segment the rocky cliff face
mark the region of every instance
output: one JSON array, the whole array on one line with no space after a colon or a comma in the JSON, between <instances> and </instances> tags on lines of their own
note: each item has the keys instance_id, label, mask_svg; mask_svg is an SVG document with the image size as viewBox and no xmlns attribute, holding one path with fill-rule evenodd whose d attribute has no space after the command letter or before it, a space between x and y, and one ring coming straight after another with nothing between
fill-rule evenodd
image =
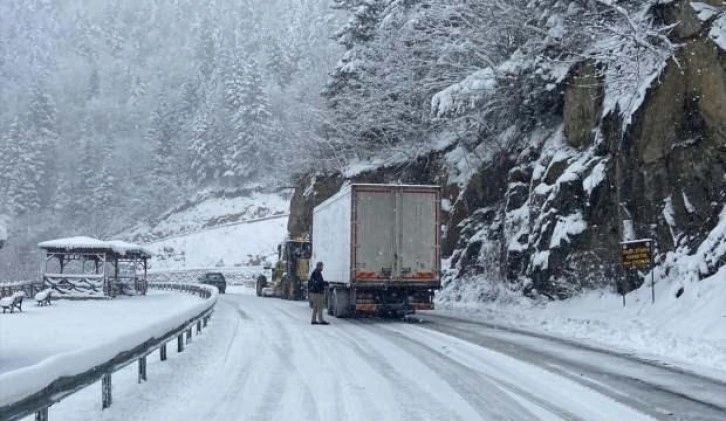
<instances>
[{"instance_id":1,"label":"rocky cliff face","mask_svg":"<svg viewBox=\"0 0 726 421\"><path fill-rule=\"evenodd\" d=\"M301 179L293 199L289 230L293 235L309 231L313 207L335 193L346 182L392 182L437 184L443 186L445 223L442 251L447 260L445 287L452 299L461 299L461 292L476 284L477 299L495 299L504 287L530 295L564 299L582 289L613 285L620 277L620 241L637 238L654 238L657 243L658 277L683 276L683 271L674 270L679 260L701 252L703 264L691 269L690 278L697 279L710 276L726 263L726 77L726 52L709 38L710 21L698 18L687 1L663 5L655 14L666 22L679 22L671 37L682 46L647 88L642 105L626 120L618 108L604 111L604 82L596 64L585 62L573 67L563 85L559 120L534 128L515 130L518 147L492 151L463 177L460 164L461 148L456 146L421 157L416 162L380 168L345 179L341 174L315 174ZM639 277L630 275L616 288L630 290L640 285Z\"/></svg>"}]
</instances>

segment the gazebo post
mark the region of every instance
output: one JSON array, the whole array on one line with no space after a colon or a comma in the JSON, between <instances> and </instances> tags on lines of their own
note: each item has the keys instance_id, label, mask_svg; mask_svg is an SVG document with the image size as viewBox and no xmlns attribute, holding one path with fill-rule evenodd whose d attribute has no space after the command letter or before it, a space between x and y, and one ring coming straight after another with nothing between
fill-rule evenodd
<instances>
[{"instance_id":1,"label":"gazebo post","mask_svg":"<svg viewBox=\"0 0 726 421\"><path fill-rule=\"evenodd\" d=\"M119 279L119 266L118 257L114 255L114 295L113 295L115 298L115 289L118 285Z\"/></svg>"},{"instance_id":2,"label":"gazebo post","mask_svg":"<svg viewBox=\"0 0 726 421\"><path fill-rule=\"evenodd\" d=\"M147 287L148 283L147 282L147 257L143 257L144 277L143 276L144 291L144 295L146 295Z\"/></svg>"},{"instance_id":3,"label":"gazebo post","mask_svg":"<svg viewBox=\"0 0 726 421\"><path fill-rule=\"evenodd\" d=\"M103 284L106 286L107 290L108 296L111 296L111 286L107 276L106 275L106 268L107 256L105 252L102 255L102 274Z\"/></svg>"}]
</instances>

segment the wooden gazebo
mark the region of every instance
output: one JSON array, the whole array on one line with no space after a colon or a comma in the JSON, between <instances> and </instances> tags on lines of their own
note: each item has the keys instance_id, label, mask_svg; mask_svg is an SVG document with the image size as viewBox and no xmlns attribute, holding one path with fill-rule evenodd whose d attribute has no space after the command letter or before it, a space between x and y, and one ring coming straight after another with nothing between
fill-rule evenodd
<instances>
[{"instance_id":1,"label":"wooden gazebo","mask_svg":"<svg viewBox=\"0 0 726 421\"><path fill-rule=\"evenodd\" d=\"M37 245L46 252L41 265L42 276L44 287L53 289L56 297L81 298L95 298L114 297L118 295L145 295L147 288L146 277L149 259L153 256L149 251L135 244L122 241L103 241L88 237L74 237L43 242Z\"/></svg>"}]
</instances>

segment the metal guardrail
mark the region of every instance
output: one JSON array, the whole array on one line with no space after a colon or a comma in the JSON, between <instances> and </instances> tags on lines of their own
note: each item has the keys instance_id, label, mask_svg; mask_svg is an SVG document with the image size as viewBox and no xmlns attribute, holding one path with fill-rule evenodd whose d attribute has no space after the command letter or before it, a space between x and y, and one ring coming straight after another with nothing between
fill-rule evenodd
<instances>
[{"instance_id":1,"label":"metal guardrail","mask_svg":"<svg viewBox=\"0 0 726 421\"><path fill-rule=\"evenodd\" d=\"M27 297L33 297L36 293L41 291L44 287L42 282L36 281L17 281L13 282L8 282L0 283L0 298L4 297L11 296L15 293L20 291L24 291Z\"/></svg>"},{"instance_id":2,"label":"metal guardrail","mask_svg":"<svg viewBox=\"0 0 726 421\"><path fill-rule=\"evenodd\" d=\"M206 326L214 310L216 301L192 318L185 321L158 338L152 338L125 351L120 353L113 358L82 373L76 375L58 378L47 386L33 394L4 407L0 407L0 421L16 421L35 414L35 421L47 421L50 407L72 394L101 380L102 390L102 409L109 408L112 402L112 374L122 368L138 361L138 383L145 382L147 378L146 357L158 349L160 354L160 360L164 362L167 358L167 343L176 339L177 347L177 352L183 352L186 344L191 343L194 327L199 335ZM164 290L173 290L197 295L208 300L216 294L216 288L198 284L160 283L150 283L149 288ZM2 387L12 387L12 385L5 385Z\"/></svg>"}]
</instances>

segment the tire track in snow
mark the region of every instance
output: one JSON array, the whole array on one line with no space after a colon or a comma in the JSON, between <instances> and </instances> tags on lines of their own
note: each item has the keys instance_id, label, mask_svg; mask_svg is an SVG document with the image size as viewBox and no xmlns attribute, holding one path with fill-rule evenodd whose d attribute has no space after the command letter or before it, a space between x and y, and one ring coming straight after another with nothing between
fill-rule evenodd
<instances>
[{"instance_id":1,"label":"tire track in snow","mask_svg":"<svg viewBox=\"0 0 726 421\"><path fill-rule=\"evenodd\" d=\"M441 349L451 345L451 356L446 359L465 366L478 375L487 378L513 393L542 408L566 419L606 420L617 419L654 419L653 415L624 404L582 383L573 381L568 377L545 369L529 361L518 358L516 354L510 355L512 351L493 351L483 346L456 337L446 332L434 332L415 325L409 330L389 328L390 331L398 333L404 340L426 347L428 352L441 355Z\"/></svg>"},{"instance_id":2,"label":"tire track in snow","mask_svg":"<svg viewBox=\"0 0 726 421\"><path fill-rule=\"evenodd\" d=\"M362 346L360 342L361 338L351 333L347 330L340 329L339 332L343 334L348 345L359 355L364 358L367 364L392 384L399 401L404 405L402 409L404 420L416 421L426 419L433 415L434 419L465 420L460 416L441 409L446 407L439 399L415 383L404 381L400 375L400 370L389 363L387 357L375 348ZM371 332L377 336L380 336L380 332ZM345 329L353 326L347 325Z\"/></svg>"},{"instance_id":3,"label":"tire track in snow","mask_svg":"<svg viewBox=\"0 0 726 421\"><path fill-rule=\"evenodd\" d=\"M495 407L494 419L501 419L525 421L534 420L536 416L500 389L505 389L566 421L586 421L586 419L578 416L562 408L556 406L513 384L483 373L477 372L453 359L445 357L421 342L399 334L394 337L407 348L417 350L422 353L426 354L426 360L437 362L433 365L446 381L457 385L458 389L470 395L472 390L481 390L482 385L490 385L484 396L490 395L493 399L481 399L485 403L489 405L490 411ZM462 376L462 372L468 373ZM479 399L483 395L477 395Z\"/></svg>"},{"instance_id":4,"label":"tire track in snow","mask_svg":"<svg viewBox=\"0 0 726 421\"><path fill-rule=\"evenodd\" d=\"M274 360L268 364L274 367L274 372L267 376L270 380L262 395L262 406L256 410L256 416L251 419L267 420L273 419L273 415L277 412L282 401L294 384L296 390L302 390L302 399L303 411L306 415L304 419L314 421L319 419L319 412L313 393L294 363L291 355L297 351L297 343L295 348L289 331L291 325L295 326L298 323L283 322L275 315L266 315L264 319L266 327L261 330L262 340L267 342L274 355ZM284 314L290 319L291 315L280 307L278 302L272 306L277 314ZM276 332L275 338L270 336L269 332ZM296 387L302 384L302 388Z\"/></svg>"},{"instance_id":5,"label":"tire track in snow","mask_svg":"<svg viewBox=\"0 0 726 421\"><path fill-rule=\"evenodd\" d=\"M690 373L681 369L665 366L614 352L555 338L550 341L545 335L536 334L529 336L524 331L491 329L488 325L464 321L455 325L451 321L459 320L442 316L444 323L427 323L421 327L454 336L476 345L511 355L562 376L569 378L617 401L659 419L670 420L675 419L726 420L726 409L708 399L704 400L698 397L699 389L716 390L726 390L726 385L715 380ZM671 388L650 383L644 376L643 371L656 374L656 381L660 378L677 379L681 376L692 385L685 394ZM562 349L556 354L541 348L532 348L533 344L521 343L516 338L531 338L553 344ZM571 352L595 353L582 362L572 359ZM623 364L628 364L631 370L616 369ZM515 335L514 341L501 335Z\"/></svg>"},{"instance_id":6,"label":"tire track in snow","mask_svg":"<svg viewBox=\"0 0 726 421\"><path fill-rule=\"evenodd\" d=\"M518 421L529 421L536 417L523 406L506 393L499 390L497 382L493 379L474 376L474 372L469 368L437 353L430 351L427 345L409 339L384 327L384 323L374 326L362 321L361 326L370 331L376 331L392 343L399 347L435 372L473 407L482 419L487 420L492 419ZM577 418L570 418L568 414L560 414L563 419L570 420L577 420ZM480 392L488 386L487 393ZM389 333L385 336L383 332Z\"/></svg>"},{"instance_id":7,"label":"tire track in snow","mask_svg":"<svg viewBox=\"0 0 726 421\"><path fill-rule=\"evenodd\" d=\"M226 389L219 402L223 405L232 405L236 406L239 400L239 389L233 387L246 384L250 373L253 360L248 359L241 367L236 367L232 374L229 369L236 366L231 359L232 350L238 349L234 345L244 340L240 338L241 322L247 318L246 314L240 309L238 304L221 299L218 303L229 307L238 317L235 318L235 325L233 329L233 333L225 348L225 352L221 369L216 378L220 378L225 380ZM213 419L219 416L221 409L218 405L214 405L207 409L203 419Z\"/></svg>"}]
</instances>

